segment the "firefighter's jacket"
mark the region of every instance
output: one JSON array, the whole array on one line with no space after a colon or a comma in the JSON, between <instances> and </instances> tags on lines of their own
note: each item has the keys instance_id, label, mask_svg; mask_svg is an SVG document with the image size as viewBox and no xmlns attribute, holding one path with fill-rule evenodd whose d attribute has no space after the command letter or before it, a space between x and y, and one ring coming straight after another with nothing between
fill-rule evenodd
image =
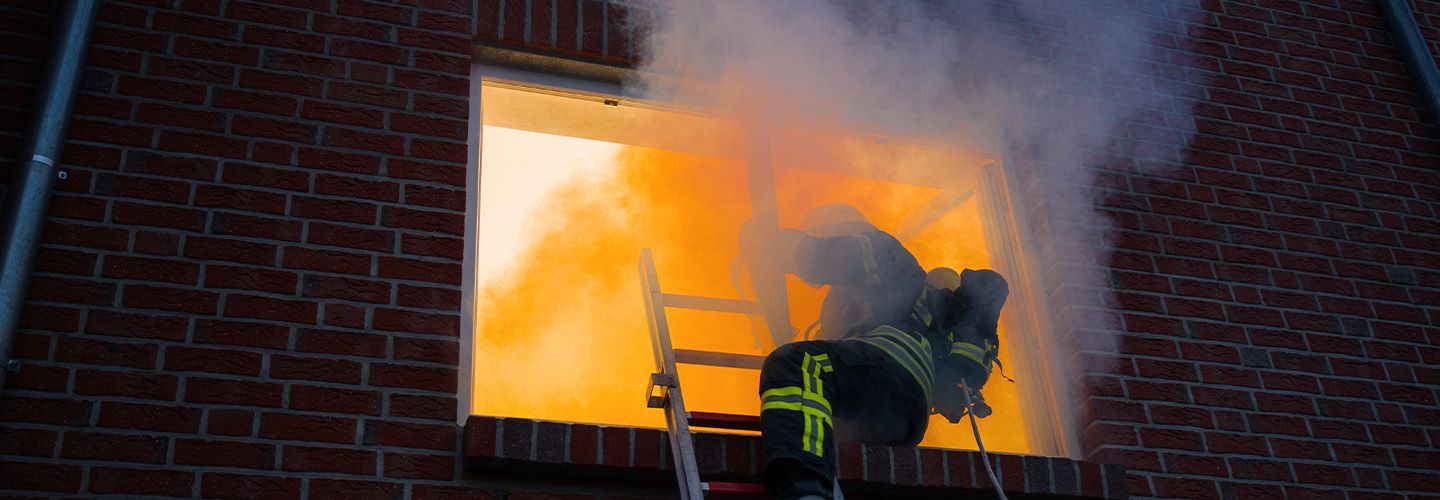
<instances>
[{"instance_id":1,"label":"firefighter's jacket","mask_svg":"<svg viewBox=\"0 0 1440 500\"><path fill-rule=\"evenodd\" d=\"M963 378L972 389L979 389L987 380L999 345L993 331L956 331L943 328L944 315L952 313L960 296L947 290L926 288L924 271L912 254L894 237L871 226L868 231L822 238L793 229L784 230L778 239L780 256L794 255L788 270L810 283L830 285L831 289L822 308L822 338L861 340L884 350L922 385L927 400L933 403L953 404L959 393L951 389ZM827 327L843 330L826 332Z\"/></svg>"}]
</instances>

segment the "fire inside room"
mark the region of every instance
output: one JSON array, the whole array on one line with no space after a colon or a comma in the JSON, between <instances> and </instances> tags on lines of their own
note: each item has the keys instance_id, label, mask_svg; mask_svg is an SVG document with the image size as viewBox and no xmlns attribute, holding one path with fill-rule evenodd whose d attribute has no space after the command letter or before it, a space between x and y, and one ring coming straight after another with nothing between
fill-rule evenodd
<instances>
[{"instance_id":1,"label":"fire inside room","mask_svg":"<svg viewBox=\"0 0 1440 500\"><path fill-rule=\"evenodd\" d=\"M1027 292L1028 274L998 155L925 146L921 143L797 122L774 128L760 140L733 121L689 110L529 83L487 79L482 86L481 171L476 254L472 413L577 422L664 427L663 412L645 406L641 393L654 365L636 264L642 248L651 248L662 285L667 291L701 296L743 298L747 286L736 265L737 233L751 214L746 152L765 139L772 166L780 226L797 227L808 210L827 203L847 203L860 209L873 224L899 238L924 267L994 268L1012 277L1012 304L1002 317L1000 360L1014 383L997 379L985 391L996 416L979 421L988 450L1065 455L1068 441L1052 384L1062 373L1051 365L1038 299ZM738 314L675 310L668 312L675 347L764 356L774 346L763 322ZM684 365L680 370L688 409L755 415L759 410L757 370ZM817 316L825 292L789 275L787 285L791 321L799 337ZM923 446L975 449L969 425L951 425L935 414Z\"/></svg>"}]
</instances>

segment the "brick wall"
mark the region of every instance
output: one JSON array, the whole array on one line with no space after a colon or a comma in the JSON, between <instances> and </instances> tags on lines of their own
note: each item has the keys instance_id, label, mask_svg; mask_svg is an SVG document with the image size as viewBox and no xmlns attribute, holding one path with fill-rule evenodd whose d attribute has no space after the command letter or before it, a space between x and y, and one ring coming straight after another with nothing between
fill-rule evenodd
<instances>
[{"instance_id":1,"label":"brick wall","mask_svg":"<svg viewBox=\"0 0 1440 500\"><path fill-rule=\"evenodd\" d=\"M1117 374L1095 374L1090 405L1098 417L1088 436L1092 458L1128 464L1132 494L1176 497L1404 498L1440 493L1440 413L1436 407L1440 356L1440 240L1437 135L1430 113L1419 107L1414 84L1390 40L1386 23L1374 1L1266 2L1207 2L1205 25L1192 28L1191 54L1211 82L1196 106L1198 131L1180 169L1161 177L1111 171L1106 209L1122 228L1110 266L1125 329ZM1432 36L1437 26L1432 4L1422 18Z\"/></svg>"},{"instance_id":2,"label":"brick wall","mask_svg":"<svg viewBox=\"0 0 1440 500\"><path fill-rule=\"evenodd\" d=\"M63 161L70 177L57 186L16 351L24 367L10 379L0 403L0 492L97 495L222 496L266 492L281 497L390 496L458 476L456 402L469 65L473 7L467 0L387 2L163 0L102 3ZM0 8L0 156L9 165L50 27L49 2L11 2Z\"/></svg>"},{"instance_id":3,"label":"brick wall","mask_svg":"<svg viewBox=\"0 0 1440 500\"><path fill-rule=\"evenodd\" d=\"M464 460L455 424L470 34L483 43L617 64L632 60L635 35L622 21L634 13L619 3L591 0L414 0L391 3L342 1L136 0L103 3L63 163L72 175L58 185L17 349L24 363L0 398L0 494L209 495L269 492L279 496L544 498L462 472ZM1440 347L1440 168L1435 131L1373 1L1211 1L1177 51L1209 84L1195 100L1197 133L1180 166L1163 176L1147 175L1125 161L1107 164L1104 209L1120 228L1110 273L1123 323L1117 373L1090 373L1092 423L1085 430L1087 459L1126 465L1131 495L1166 497L1404 498L1440 494ZM47 4L0 6L0 164L9 166L50 24ZM1422 27L1439 50L1440 13L1428 2L1416 2Z\"/></svg>"}]
</instances>

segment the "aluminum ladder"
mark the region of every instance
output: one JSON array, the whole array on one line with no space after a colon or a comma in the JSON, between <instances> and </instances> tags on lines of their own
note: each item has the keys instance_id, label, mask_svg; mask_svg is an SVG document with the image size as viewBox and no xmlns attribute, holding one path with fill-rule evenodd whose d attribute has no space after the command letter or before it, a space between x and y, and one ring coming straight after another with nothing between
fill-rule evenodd
<instances>
[{"instance_id":1,"label":"aluminum ladder","mask_svg":"<svg viewBox=\"0 0 1440 500\"><path fill-rule=\"evenodd\" d=\"M761 484L708 481L700 480L690 427L760 431L759 416L703 412L690 412L686 410L676 364L688 364L760 370L764 360L763 356L672 348L665 308L679 308L750 315L762 314L756 302L742 300L662 293L650 249L642 249L639 261L639 271L657 372L651 374L647 391L647 406L665 410L670 446L682 500L769 498Z\"/></svg>"}]
</instances>

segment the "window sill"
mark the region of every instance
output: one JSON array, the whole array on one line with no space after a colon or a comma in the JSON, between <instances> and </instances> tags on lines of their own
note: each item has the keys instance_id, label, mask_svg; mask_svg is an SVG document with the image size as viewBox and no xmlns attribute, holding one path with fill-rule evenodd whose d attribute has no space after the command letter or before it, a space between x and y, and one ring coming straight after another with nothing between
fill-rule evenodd
<instances>
[{"instance_id":1,"label":"window sill","mask_svg":"<svg viewBox=\"0 0 1440 500\"><path fill-rule=\"evenodd\" d=\"M599 425L471 415L466 422L464 452L468 477L488 479L526 477L549 482L597 485L612 483L632 488L644 485L661 489L674 482L667 433L657 429ZM898 448L841 443L840 478L843 490L859 497L975 492L992 490L978 452L927 448ZM1058 498L1128 498L1124 467L1052 457L992 454L992 460L998 459L997 472L1007 493L1052 495ZM758 480L760 440L757 436L695 432L694 438L702 478L753 483Z\"/></svg>"}]
</instances>

